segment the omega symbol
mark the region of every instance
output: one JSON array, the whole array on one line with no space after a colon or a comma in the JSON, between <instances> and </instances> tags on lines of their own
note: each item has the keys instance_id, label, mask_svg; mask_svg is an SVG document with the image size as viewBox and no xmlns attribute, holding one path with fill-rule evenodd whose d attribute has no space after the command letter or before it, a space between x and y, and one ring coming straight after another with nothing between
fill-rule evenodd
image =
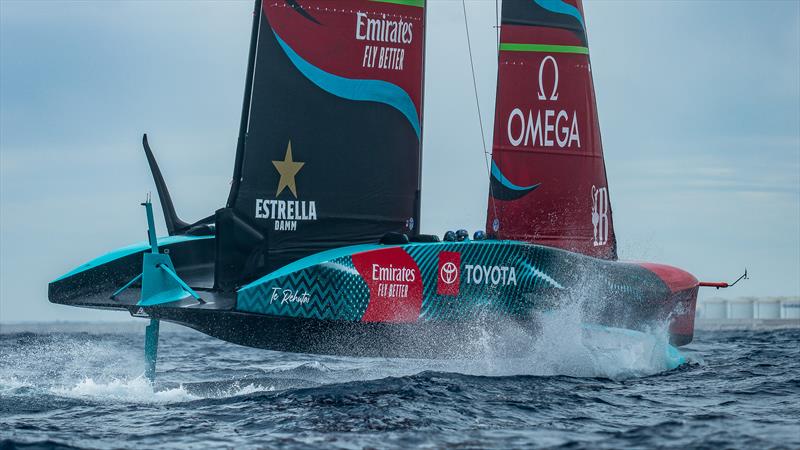
<instances>
[{"instance_id":1,"label":"omega symbol","mask_svg":"<svg viewBox=\"0 0 800 450\"><path fill-rule=\"evenodd\" d=\"M544 58L540 64L538 74L538 80L539 84L538 97L539 100L545 100L556 101L558 98L559 71L557 63L554 57L549 55ZM552 61L554 80L551 92L548 99L545 93L545 88L543 80L544 71L548 61Z\"/></svg>"}]
</instances>

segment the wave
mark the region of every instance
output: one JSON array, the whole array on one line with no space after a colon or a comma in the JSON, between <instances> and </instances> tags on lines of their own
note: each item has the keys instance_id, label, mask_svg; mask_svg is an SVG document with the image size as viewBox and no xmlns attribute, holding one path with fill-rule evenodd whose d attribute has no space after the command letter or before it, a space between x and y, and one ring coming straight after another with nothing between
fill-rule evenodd
<instances>
[{"instance_id":1,"label":"wave","mask_svg":"<svg viewBox=\"0 0 800 450\"><path fill-rule=\"evenodd\" d=\"M19 440L9 439L0 439L0 449L10 449L45 450L78 450L85 447L77 447L60 441L50 440L51 439L37 441L27 442Z\"/></svg>"},{"instance_id":2,"label":"wave","mask_svg":"<svg viewBox=\"0 0 800 450\"><path fill-rule=\"evenodd\" d=\"M154 386L144 379L141 337L136 331L125 334L89 336L84 333L41 334L6 336L0 354L0 397L13 397L39 395L98 403L110 402L163 404L236 397L360 381L412 376L426 372L442 372L485 377L530 376L557 376L622 379L654 375L674 369L687 361L687 357L669 345L666 323L655 326L647 333L589 325L578 303L538 316L535 328L519 323L509 323L499 335L477 332L480 342L469 345L481 348L480 354L467 358L444 360L360 358L289 354L239 347L187 331L162 336L158 383Z\"/></svg>"},{"instance_id":3,"label":"wave","mask_svg":"<svg viewBox=\"0 0 800 450\"><path fill-rule=\"evenodd\" d=\"M98 448L206 447L222 441L236 448L307 446L401 448L416 446L517 447L534 445L572 447L648 447L670 442L675 446L700 447L720 442L731 448L797 447L798 332L702 332L684 356L690 363L669 371L680 359L668 348L666 326L654 326L647 334L591 325L582 312L570 309L541 317L541 325L536 333L522 326L508 326L505 345L486 337L486 357L448 361L354 358L272 352L226 344L191 331L163 335L161 360L155 389L140 376L143 368L140 330L121 340L110 334L95 342L79 334L23 336L0 340L0 448L67 446ZM506 357L503 346L519 345L517 356ZM697 432L686 434L686 426Z\"/></svg>"}]
</instances>

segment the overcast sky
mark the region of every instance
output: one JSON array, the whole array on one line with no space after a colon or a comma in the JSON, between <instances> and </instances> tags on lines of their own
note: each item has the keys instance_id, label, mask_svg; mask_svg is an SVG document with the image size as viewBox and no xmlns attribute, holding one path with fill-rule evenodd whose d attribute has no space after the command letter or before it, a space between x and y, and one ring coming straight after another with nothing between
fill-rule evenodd
<instances>
[{"instance_id":1,"label":"overcast sky","mask_svg":"<svg viewBox=\"0 0 800 450\"><path fill-rule=\"evenodd\" d=\"M127 315L50 305L46 283L100 253L144 239L145 221L140 203L148 191L155 191L139 141L146 131L183 219L196 220L225 205L237 138L253 2L0 1L0 321L122 319ZM702 296L800 295L800 2L586 1L585 10L615 225L622 258L668 263L685 268L704 280L731 280L747 266L753 278L728 292L705 292ZM484 227L487 184L460 1L429 0L428 15L422 232L440 234L447 229ZM468 0L467 4L487 146L491 143L496 70L494 1Z\"/></svg>"}]
</instances>

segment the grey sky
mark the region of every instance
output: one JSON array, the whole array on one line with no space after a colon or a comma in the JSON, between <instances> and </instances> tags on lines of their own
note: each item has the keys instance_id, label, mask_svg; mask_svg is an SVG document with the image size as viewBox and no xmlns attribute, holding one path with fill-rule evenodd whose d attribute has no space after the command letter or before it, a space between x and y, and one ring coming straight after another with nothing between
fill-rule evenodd
<instances>
[{"instance_id":1,"label":"grey sky","mask_svg":"<svg viewBox=\"0 0 800 450\"><path fill-rule=\"evenodd\" d=\"M204 217L225 203L234 158L253 2L94 2L1 0L0 13L0 321L121 318L125 315L51 305L46 300L47 282L96 255L144 238L145 223L140 201L154 189L140 145L141 132L148 132L179 212L186 221ZM705 280L731 279L747 266L754 278L726 295L800 295L800 2L667 2L587 1L585 8L614 217L622 258L677 264ZM476 112L460 1L430 0L428 12L422 231L439 234L448 228L483 228L488 186ZM487 145L491 144L496 66L493 0L467 2Z\"/></svg>"}]
</instances>

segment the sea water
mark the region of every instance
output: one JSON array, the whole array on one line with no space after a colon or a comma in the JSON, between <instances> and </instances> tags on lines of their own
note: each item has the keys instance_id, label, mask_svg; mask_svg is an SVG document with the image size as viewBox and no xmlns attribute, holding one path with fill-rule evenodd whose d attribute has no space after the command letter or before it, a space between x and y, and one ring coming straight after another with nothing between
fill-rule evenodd
<instances>
[{"instance_id":1,"label":"sea water","mask_svg":"<svg viewBox=\"0 0 800 450\"><path fill-rule=\"evenodd\" d=\"M544 318L541 330L518 356L494 357L490 348L479 357L460 360L421 360L335 357L274 352L232 345L181 327L162 324L156 385L152 386L142 377L144 319L125 323L0 325L0 448L255 448L272 447L327 448L446 447L475 448L564 447L609 448L632 447L698 448L800 448L800 330L698 332L693 343L677 352L667 345L663 329L647 334L631 334Z\"/></svg>"}]
</instances>

